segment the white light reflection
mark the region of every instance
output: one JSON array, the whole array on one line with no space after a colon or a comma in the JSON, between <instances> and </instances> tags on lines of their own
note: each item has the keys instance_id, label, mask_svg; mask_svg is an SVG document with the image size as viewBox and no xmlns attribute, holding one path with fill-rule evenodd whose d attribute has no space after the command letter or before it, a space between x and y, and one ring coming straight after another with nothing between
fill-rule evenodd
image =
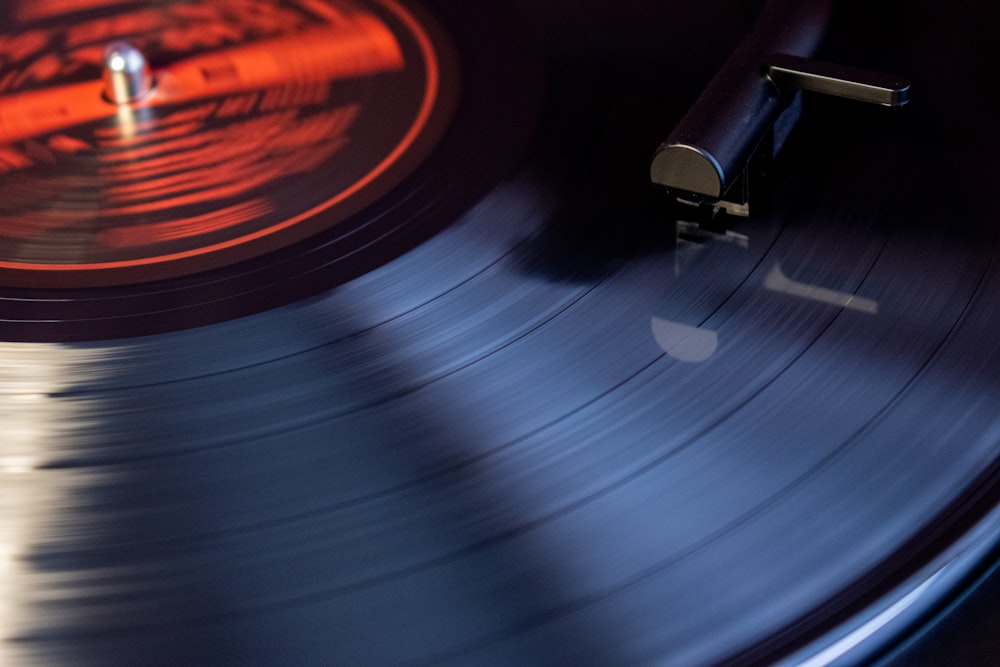
<instances>
[{"instance_id":1,"label":"white light reflection","mask_svg":"<svg viewBox=\"0 0 1000 667\"><path fill-rule=\"evenodd\" d=\"M652 332L659 346L670 356L680 361L695 363L704 362L714 355L718 347L718 334L714 331L659 318L653 317L651 323Z\"/></svg>"},{"instance_id":2,"label":"white light reflection","mask_svg":"<svg viewBox=\"0 0 1000 667\"><path fill-rule=\"evenodd\" d=\"M118 106L117 115L118 124L121 134L124 138L131 139L135 137L137 133L137 129L138 125L135 112L128 104L123 104Z\"/></svg>"},{"instance_id":3,"label":"white light reflection","mask_svg":"<svg viewBox=\"0 0 1000 667\"><path fill-rule=\"evenodd\" d=\"M150 123L153 117L151 108L147 106L136 106L132 104L118 104L116 115L117 124L121 137L128 140L132 140L141 135L142 129Z\"/></svg>"},{"instance_id":4,"label":"white light reflection","mask_svg":"<svg viewBox=\"0 0 1000 667\"><path fill-rule=\"evenodd\" d=\"M50 539L58 530L61 508L72 502L68 500L84 479L79 473L62 470L45 470L41 465L58 454L73 426L79 424L74 402L53 397L90 375L90 352L52 345L10 344L0 343L0 665L25 665L29 660L27 656L14 654L22 649L9 640L25 632L37 612L37 603L45 588L39 573L32 571L26 560L30 550Z\"/></svg>"},{"instance_id":5,"label":"white light reflection","mask_svg":"<svg viewBox=\"0 0 1000 667\"><path fill-rule=\"evenodd\" d=\"M877 301L871 299L810 284L793 280L785 275L779 262L775 264L765 279L764 286L768 290L843 308L854 310L874 315L878 314L879 309Z\"/></svg>"},{"instance_id":6,"label":"white light reflection","mask_svg":"<svg viewBox=\"0 0 1000 667\"><path fill-rule=\"evenodd\" d=\"M933 575L901 599L863 625L830 646L808 659L798 663L797 667L825 667L844 657L899 616L909 608L933 585L940 575L939 571Z\"/></svg>"}]
</instances>

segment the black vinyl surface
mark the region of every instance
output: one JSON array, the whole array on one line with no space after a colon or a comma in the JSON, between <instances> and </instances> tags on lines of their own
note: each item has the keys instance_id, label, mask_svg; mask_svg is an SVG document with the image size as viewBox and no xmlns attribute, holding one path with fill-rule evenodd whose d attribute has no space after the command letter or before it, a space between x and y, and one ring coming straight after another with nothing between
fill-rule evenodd
<instances>
[{"instance_id":1,"label":"black vinyl surface","mask_svg":"<svg viewBox=\"0 0 1000 667\"><path fill-rule=\"evenodd\" d=\"M493 118L480 106L458 107L463 138L497 125L511 141L503 170L483 183L474 160L448 164L449 187L440 189L441 171L417 171L393 197L439 231L400 256L327 290L322 269L268 292L262 312L165 333L55 342L62 328L41 325L38 338L20 321L0 353L0 662L19 665L642 664L772 664L851 621L918 574L997 506L1000 453L1000 251L990 158L1000 150L995 101L976 84L989 34L972 3L942 12L928 3L840 3L824 56L910 74L914 100L906 110L880 110L812 98L775 171L772 207L723 231L679 225L647 178L648 158L753 20L756 8L733 3L619 1L612 7L557 1L496 3L524 29L512 42L531 44L524 76L541 94L511 105L518 113ZM466 27L447 3L426 2L454 33ZM456 38L460 58L477 40Z\"/></svg>"}]
</instances>

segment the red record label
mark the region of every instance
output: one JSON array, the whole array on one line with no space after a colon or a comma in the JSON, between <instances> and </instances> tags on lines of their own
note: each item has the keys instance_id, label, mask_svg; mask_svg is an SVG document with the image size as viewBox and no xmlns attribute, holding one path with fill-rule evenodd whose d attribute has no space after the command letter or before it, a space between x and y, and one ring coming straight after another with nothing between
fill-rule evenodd
<instances>
[{"instance_id":1,"label":"red record label","mask_svg":"<svg viewBox=\"0 0 1000 667\"><path fill-rule=\"evenodd\" d=\"M109 285L179 276L254 257L336 226L399 183L429 154L450 118L457 77L442 74L444 35L395 0L203 0L135 3L123 0L20 0L8 4L0 40L0 282L13 286L54 287ZM108 100L102 82L104 50L109 43L125 40L145 55L153 74L153 90L133 102L118 105Z\"/></svg>"}]
</instances>

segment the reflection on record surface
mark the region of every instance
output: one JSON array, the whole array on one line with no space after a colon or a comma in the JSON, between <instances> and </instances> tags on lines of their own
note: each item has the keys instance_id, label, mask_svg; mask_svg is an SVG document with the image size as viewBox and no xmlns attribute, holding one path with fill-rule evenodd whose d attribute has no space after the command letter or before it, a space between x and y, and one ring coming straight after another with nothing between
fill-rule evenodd
<instances>
[{"instance_id":1,"label":"reflection on record surface","mask_svg":"<svg viewBox=\"0 0 1000 667\"><path fill-rule=\"evenodd\" d=\"M943 126L937 110L914 104L902 123L833 105L812 107L786 145L770 211L721 234L698 234L669 218L643 179L650 150L704 82L687 60L721 59L746 26L724 28L683 52L704 8L625 2L610 19L583 6L556 32L567 3L522 3L520 37L538 32L537 56L547 91L528 156L427 239L335 288L252 315L166 333L82 342L19 342L0 345L0 662L20 665L209 664L772 664L790 656L834 655L939 601L973 534L988 545L1000 436L995 397L1000 369L997 248L990 207L975 197L923 199L910 194L966 188L962 143L918 144L947 166L928 174L911 149ZM461 11L428 2L450 33L461 34ZM950 84L933 73L917 71L931 97ZM438 211L438 198L404 187L404 198ZM37 3L18 20L43 22L54 4ZM133 4L114 1L80 10L110 16ZM869 21L889 20L881 8L856 8ZM479 53L460 40L464 72ZM295 3L294 12L313 12L332 3ZM669 74L679 82L676 91L653 86Z\"/></svg>"}]
</instances>

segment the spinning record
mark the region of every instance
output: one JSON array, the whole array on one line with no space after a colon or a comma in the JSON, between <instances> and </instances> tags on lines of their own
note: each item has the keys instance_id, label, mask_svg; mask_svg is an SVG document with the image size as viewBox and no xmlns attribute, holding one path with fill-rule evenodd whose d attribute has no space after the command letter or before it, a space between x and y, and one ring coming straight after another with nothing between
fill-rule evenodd
<instances>
[{"instance_id":1,"label":"spinning record","mask_svg":"<svg viewBox=\"0 0 1000 667\"><path fill-rule=\"evenodd\" d=\"M513 31L511 10L445 8L435 13L472 28L454 39L438 17L414 3L378 2L263 2L16 3L6 10L0 113L0 185L6 194L0 213L0 278L7 338L35 340L101 339L183 328L254 312L324 290L386 262L433 234L484 192L522 155L535 123L538 69L523 64L532 52ZM115 100L111 77L119 45L148 66L148 87L134 98ZM456 40L466 55L456 56Z\"/></svg>"},{"instance_id":2,"label":"spinning record","mask_svg":"<svg viewBox=\"0 0 1000 667\"><path fill-rule=\"evenodd\" d=\"M760 3L494 2L368 0L133 3L117 0L10 3L0 50L2 156L0 418L0 662L20 665L641 664L846 664L877 659L949 601L984 567L1000 533L1000 431L995 398L1000 376L998 243L989 178L980 161L1000 151L989 100L974 86L954 88L956 72L975 79L990 31L970 6L945 25L932 3L837 3L819 57L911 76L914 101L905 109L876 109L805 95L796 126L767 170L768 201L745 218L675 197L648 182L654 152L755 23ZM152 86L132 99L106 83L114 53L149 62ZM90 104L52 115L66 91L88 91ZM134 48L107 53L109 36Z\"/></svg>"},{"instance_id":3,"label":"spinning record","mask_svg":"<svg viewBox=\"0 0 1000 667\"><path fill-rule=\"evenodd\" d=\"M0 265L5 282L32 286L81 286L158 278L208 268L298 240L337 223L381 196L427 154L448 118L455 81L442 73L443 34L432 37L414 15L390 0L366 5L350 2L250 3L114 3L114 13L96 15L88 4L13 3L5 47L1 133L5 201ZM123 56L107 48L128 38L133 58L153 60L147 88L133 99L113 100L106 72Z\"/></svg>"}]
</instances>

